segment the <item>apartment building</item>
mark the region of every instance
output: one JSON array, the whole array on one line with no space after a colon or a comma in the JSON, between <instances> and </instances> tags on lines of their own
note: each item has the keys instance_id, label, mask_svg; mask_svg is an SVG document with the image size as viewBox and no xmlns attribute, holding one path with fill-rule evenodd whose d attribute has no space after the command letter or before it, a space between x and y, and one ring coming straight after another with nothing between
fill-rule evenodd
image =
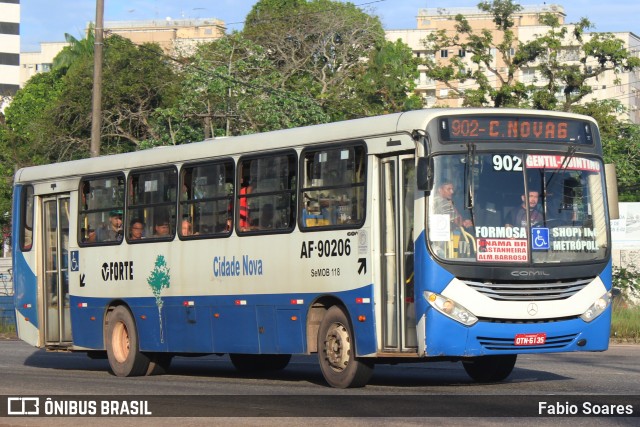
<instances>
[{"instance_id":1,"label":"apartment building","mask_svg":"<svg viewBox=\"0 0 640 427\"><path fill-rule=\"evenodd\" d=\"M455 48L445 49L438 52L428 52L423 43L424 38L431 33L443 30L452 36L455 31L455 15L460 14L465 16L474 32L478 34L481 30L496 28L491 16L475 8L425 8L419 10L417 18L417 30L394 30L385 32L387 39L394 41L400 38L413 49L415 55L419 57L429 56L439 62L445 62L455 55L464 58L466 53ZM593 88L593 93L582 101L587 102L594 99L617 99L627 110L621 114L621 119L627 119L634 123L640 123L640 71L615 73L610 71L588 82ZM551 4L523 5L523 10L513 17L515 23L513 30L518 41L525 43L547 33L550 27L541 25L540 18L543 14L550 13L556 16L561 25L565 25L566 15L562 6ZM460 106L462 101L451 96L451 90L442 83L429 79L426 74L426 68L421 68L416 91L424 100L426 106ZM634 33L624 32L613 34L624 41L626 47L632 55L640 55L640 39ZM538 82L543 85L544 80L534 65L521 71L516 78L523 82ZM507 69L499 55L495 55L495 62L491 65L506 77ZM475 87L472 81L458 83L455 87L462 90ZM494 30L493 35L496 44L501 42L501 33ZM578 58L575 50L575 58L571 58L571 49L567 49L567 63ZM487 74L490 81L498 81L495 76Z\"/></svg>"},{"instance_id":2,"label":"apartment building","mask_svg":"<svg viewBox=\"0 0 640 427\"><path fill-rule=\"evenodd\" d=\"M157 43L168 54L187 54L199 43L212 41L225 35L225 25L223 21L214 18L198 19L185 19L175 20L168 18L163 20L119 21L108 21L104 23L105 35L115 34L130 39L134 44ZM69 43L63 42L43 42L39 52L20 53L20 68L19 83L21 88L33 75L50 70L54 57Z\"/></svg>"},{"instance_id":3,"label":"apartment building","mask_svg":"<svg viewBox=\"0 0 640 427\"><path fill-rule=\"evenodd\" d=\"M70 45L66 42L44 42L40 44L40 52L22 52L20 55L20 87L23 87L28 80L35 75L42 72L47 72L51 70L53 60L64 47Z\"/></svg>"},{"instance_id":4,"label":"apartment building","mask_svg":"<svg viewBox=\"0 0 640 427\"><path fill-rule=\"evenodd\" d=\"M17 92L19 86L19 69L20 37L19 33L20 13L20 0L0 0L0 106L2 103L1 99L12 96Z\"/></svg>"},{"instance_id":5,"label":"apartment building","mask_svg":"<svg viewBox=\"0 0 640 427\"><path fill-rule=\"evenodd\" d=\"M117 34L130 40L137 45L149 42L158 44L167 54L188 53L199 43L208 42L224 37L226 29L224 21L215 18L193 19L176 19L167 18L163 20L112 21L106 21L104 27L107 34Z\"/></svg>"}]
</instances>

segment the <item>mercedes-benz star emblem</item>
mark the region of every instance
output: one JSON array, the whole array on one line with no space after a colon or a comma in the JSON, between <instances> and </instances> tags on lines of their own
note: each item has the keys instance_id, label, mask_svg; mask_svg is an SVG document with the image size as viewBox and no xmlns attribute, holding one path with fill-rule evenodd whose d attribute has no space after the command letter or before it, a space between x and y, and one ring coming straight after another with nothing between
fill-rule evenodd
<instances>
[{"instance_id":1,"label":"mercedes-benz star emblem","mask_svg":"<svg viewBox=\"0 0 640 427\"><path fill-rule=\"evenodd\" d=\"M527 311L530 316L535 316L538 312L538 306L534 303L530 303L527 308Z\"/></svg>"}]
</instances>

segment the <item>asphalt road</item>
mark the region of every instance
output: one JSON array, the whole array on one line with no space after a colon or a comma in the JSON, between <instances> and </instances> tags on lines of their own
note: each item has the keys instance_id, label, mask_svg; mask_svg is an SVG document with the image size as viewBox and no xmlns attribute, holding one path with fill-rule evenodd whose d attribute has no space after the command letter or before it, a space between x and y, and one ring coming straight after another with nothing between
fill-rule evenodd
<instances>
[{"instance_id":1,"label":"asphalt road","mask_svg":"<svg viewBox=\"0 0 640 427\"><path fill-rule=\"evenodd\" d=\"M593 411L580 421L584 425L638 425L640 410L640 345L612 345L607 352L534 355L519 356L514 372L505 382L494 384L476 384L469 379L460 363L443 362L394 365L377 365L369 385L361 389L337 390L325 386L315 356L296 356L285 370L276 373L246 374L237 372L226 357L212 356L193 358L176 357L167 375L135 378L119 378L110 374L107 360L93 360L81 353L48 353L18 341L2 340L0 344L0 394L5 399L9 396L40 396L60 400L103 400L107 399L149 400L154 415L171 415L196 418L181 418L181 425L211 425L213 420L224 420L227 425L267 425L300 425L313 416L314 425L332 425L332 420L341 419L340 425L369 425L378 423L425 424L424 417L438 417L438 424L453 425L463 424L464 417L473 417L474 425L526 424L575 425L576 418L552 418L558 411L576 406L582 411L585 403L605 406L607 410L613 405L622 405L623 412L631 410L633 417L613 418L609 416L595 418ZM100 425L130 425L153 425L169 423L169 418L96 418ZM0 425L47 425L57 419L11 417L0 419ZM542 411L546 418L536 418L531 405L540 411L540 401L548 401ZM235 418L197 418L201 414ZM513 413L514 406L522 406L524 414Z\"/></svg>"}]
</instances>

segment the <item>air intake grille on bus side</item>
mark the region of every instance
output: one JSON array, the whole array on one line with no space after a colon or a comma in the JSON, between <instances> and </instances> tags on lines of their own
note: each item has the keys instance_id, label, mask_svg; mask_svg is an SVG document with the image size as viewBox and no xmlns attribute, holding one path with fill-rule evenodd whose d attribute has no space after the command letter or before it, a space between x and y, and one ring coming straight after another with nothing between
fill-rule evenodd
<instances>
[{"instance_id":1,"label":"air intake grille on bus side","mask_svg":"<svg viewBox=\"0 0 640 427\"><path fill-rule=\"evenodd\" d=\"M577 293L594 280L594 278L567 281L547 282L528 282L516 283L482 282L467 280L463 280L464 283L477 291L490 298L495 300L506 301L561 300L566 299Z\"/></svg>"}]
</instances>

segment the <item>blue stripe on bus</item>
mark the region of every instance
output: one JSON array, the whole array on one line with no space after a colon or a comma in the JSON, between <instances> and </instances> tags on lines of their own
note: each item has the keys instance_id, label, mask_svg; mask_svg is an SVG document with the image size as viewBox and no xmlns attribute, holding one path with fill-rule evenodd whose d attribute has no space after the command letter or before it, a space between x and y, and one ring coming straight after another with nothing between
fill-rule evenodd
<instances>
[{"instance_id":1,"label":"blue stripe on bus","mask_svg":"<svg viewBox=\"0 0 640 427\"><path fill-rule=\"evenodd\" d=\"M13 284L14 288L14 300L17 311L38 329L39 323L37 305L37 282L35 274L27 263L19 245L20 240L14 237L12 247ZM13 213L12 236L21 236L20 223L19 218L22 218L21 204L22 194L25 187L21 185L14 186L13 203Z\"/></svg>"},{"instance_id":2,"label":"blue stripe on bus","mask_svg":"<svg viewBox=\"0 0 640 427\"><path fill-rule=\"evenodd\" d=\"M160 311L154 297L127 298L122 300L132 310L137 326L141 351L153 352L216 353L301 354L307 352L306 329L308 310L312 302L323 295L315 294L274 294L268 295L162 297L162 311ZM103 336L105 309L114 300L106 298L94 298L71 296L71 319L74 345L91 349L104 349ZM374 322L373 284L358 289L331 294L341 300L347 309L354 329L357 355L375 354L377 345ZM358 321L360 315L366 318L365 322ZM305 304L293 304L298 300L303 300Z\"/></svg>"},{"instance_id":3,"label":"blue stripe on bus","mask_svg":"<svg viewBox=\"0 0 640 427\"><path fill-rule=\"evenodd\" d=\"M27 263L22 253L19 252L13 256L14 303L18 312L37 328L39 327L39 322L37 306L37 283L36 276Z\"/></svg>"}]
</instances>

